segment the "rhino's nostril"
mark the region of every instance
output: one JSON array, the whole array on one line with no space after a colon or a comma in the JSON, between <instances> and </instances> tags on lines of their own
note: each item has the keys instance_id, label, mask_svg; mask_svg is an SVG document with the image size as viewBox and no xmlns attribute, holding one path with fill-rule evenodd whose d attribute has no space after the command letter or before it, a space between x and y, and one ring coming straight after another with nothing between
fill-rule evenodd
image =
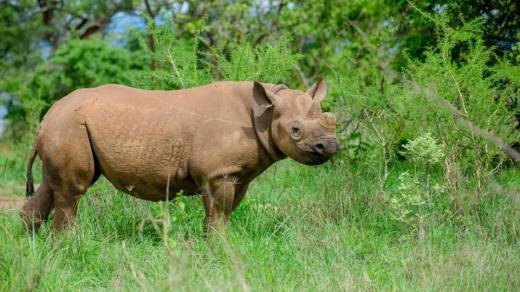
<instances>
[{"instance_id":1,"label":"rhino's nostril","mask_svg":"<svg viewBox=\"0 0 520 292\"><path fill-rule=\"evenodd\" d=\"M329 157L333 155L338 151L339 145L337 139L326 139L328 140L323 140L314 144L313 151L317 154Z\"/></svg>"}]
</instances>

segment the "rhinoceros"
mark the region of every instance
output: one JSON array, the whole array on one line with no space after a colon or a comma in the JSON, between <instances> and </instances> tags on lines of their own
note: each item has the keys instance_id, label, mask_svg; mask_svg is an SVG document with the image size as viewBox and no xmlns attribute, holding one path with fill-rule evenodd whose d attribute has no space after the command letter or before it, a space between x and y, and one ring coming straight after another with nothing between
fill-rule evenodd
<instances>
[{"instance_id":1,"label":"rhinoceros","mask_svg":"<svg viewBox=\"0 0 520 292\"><path fill-rule=\"evenodd\" d=\"M172 199L181 191L188 195L200 194L204 205L206 229L217 229L228 221L231 213L244 197L251 181L274 163L287 157L308 165L323 164L339 150L335 132L336 120L334 114L321 112L321 103L327 93L327 84L321 78L305 92L291 89L284 85L253 82L217 82L195 88L167 91L138 89L115 84L76 90L54 104L41 121L36 142L28 162L27 181L27 195L29 199L20 212L27 227L36 230L48 217L54 207L55 212L52 222L52 230L60 230L74 224L80 197L102 174L118 189L143 200L160 201ZM42 181L34 194L31 165L38 154L42 162Z\"/></svg>"}]
</instances>

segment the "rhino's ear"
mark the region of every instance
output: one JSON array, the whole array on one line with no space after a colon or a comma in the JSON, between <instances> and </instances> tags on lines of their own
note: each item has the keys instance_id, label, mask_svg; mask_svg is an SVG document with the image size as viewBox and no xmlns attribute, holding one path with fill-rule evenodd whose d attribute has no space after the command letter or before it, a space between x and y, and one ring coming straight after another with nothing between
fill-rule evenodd
<instances>
[{"instance_id":1,"label":"rhino's ear","mask_svg":"<svg viewBox=\"0 0 520 292\"><path fill-rule=\"evenodd\" d=\"M278 95L267 88L261 83L255 81L253 88L253 112L256 118L257 117L263 116L265 112L270 111L275 107L280 110L283 106L283 101Z\"/></svg>"},{"instance_id":2,"label":"rhino's ear","mask_svg":"<svg viewBox=\"0 0 520 292\"><path fill-rule=\"evenodd\" d=\"M253 88L253 106L252 104L254 126L258 137L263 146L269 149L269 130L273 116L273 108L280 105L280 99L272 92L265 88L263 84L255 81Z\"/></svg>"},{"instance_id":3,"label":"rhino's ear","mask_svg":"<svg viewBox=\"0 0 520 292\"><path fill-rule=\"evenodd\" d=\"M312 97L314 102L319 104L325 97L327 93L327 85L325 80L324 77L320 77L317 82L312 85L306 92L308 95Z\"/></svg>"},{"instance_id":4,"label":"rhino's ear","mask_svg":"<svg viewBox=\"0 0 520 292\"><path fill-rule=\"evenodd\" d=\"M274 92L270 90L260 82L254 81L253 92L253 94L256 104L260 105L264 105L268 107L273 106L280 107L282 102L281 98Z\"/></svg>"},{"instance_id":5,"label":"rhino's ear","mask_svg":"<svg viewBox=\"0 0 520 292\"><path fill-rule=\"evenodd\" d=\"M268 95L266 90L262 84L256 81L254 81L253 92L253 97L254 101L253 106L253 110L256 116L257 113L262 114L265 110L273 106L274 101L271 97L271 95Z\"/></svg>"}]
</instances>

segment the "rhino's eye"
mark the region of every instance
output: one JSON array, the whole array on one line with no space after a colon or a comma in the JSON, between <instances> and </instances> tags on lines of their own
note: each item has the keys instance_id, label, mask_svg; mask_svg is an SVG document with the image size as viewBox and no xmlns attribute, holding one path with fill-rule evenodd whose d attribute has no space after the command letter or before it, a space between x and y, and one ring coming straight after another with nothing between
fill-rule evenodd
<instances>
[{"instance_id":1,"label":"rhino's eye","mask_svg":"<svg viewBox=\"0 0 520 292\"><path fill-rule=\"evenodd\" d=\"M297 139L301 138L302 132L301 127L298 122L295 122L291 127L291 135L293 139Z\"/></svg>"},{"instance_id":2,"label":"rhino's eye","mask_svg":"<svg viewBox=\"0 0 520 292\"><path fill-rule=\"evenodd\" d=\"M292 129L292 134L295 135L295 136L300 134L300 129L297 127L293 126Z\"/></svg>"}]
</instances>

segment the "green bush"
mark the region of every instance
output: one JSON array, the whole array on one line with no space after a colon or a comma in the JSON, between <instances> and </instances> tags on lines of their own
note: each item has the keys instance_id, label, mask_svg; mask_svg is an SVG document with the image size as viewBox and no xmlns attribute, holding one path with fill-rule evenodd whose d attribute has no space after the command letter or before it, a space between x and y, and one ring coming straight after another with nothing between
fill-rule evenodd
<instances>
[{"instance_id":1,"label":"green bush","mask_svg":"<svg viewBox=\"0 0 520 292\"><path fill-rule=\"evenodd\" d=\"M36 70L33 78L30 83L31 92L26 93L32 97L38 97L48 102L52 102L79 88L92 87L109 83L129 84L132 80L132 76L137 71L143 70L147 62L147 56L141 52L132 52L125 49L117 48L112 47L105 42L99 39L90 39L86 40L72 39L59 48L46 63L41 64Z\"/></svg>"},{"instance_id":2,"label":"green bush","mask_svg":"<svg viewBox=\"0 0 520 292\"><path fill-rule=\"evenodd\" d=\"M220 68L224 80L254 80L272 83L284 83L288 75L292 73L293 67L302 56L291 52L286 41L282 41L272 44L267 43L254 48L248 43L236 44L231 47L231 51L228 59L221 52L218 56L220 63Z\"/></svg>"},{"instance_id":3,"label":"green bush","mask_svg":"<svg viewBox=\"0 0 520 292\"><path fill-rule=\"evenodd\" d=\"M451 112L446 110L441 102L446 102L460 113L463 118L481 129L494 133L510 144L520 140L520 133L516 128L515 112L508 108L508 103L519 86L520 73L517 67L508 61L493 54L492 48L486 47L481 38L479 22L470 22L461 27L455 28L446 27L442 21L438 19L437 28L440 41L437 46L426 50L424 61L409 59L409 67L402 73L405 79L400 81L388 80L385 72L377 71L369 73L373 81L369 83L355 76L340 77L336 79L336 84L339 88L334 95L345 98L344 106L350 108L349 115L363 126L358 128L363 134L361 138L376 150L384 147L388 160L395 161L399 158L400 149L405 142L424 133L431 133L432 137L439 141L446 150L446 158L455 163L459 164L463 171L481 172L490 171L508 159L502 149L488 140L483 138L457 121ZM437 99L426 96L423 90L418 90L418 87L432 92ZM377 60L373 66L377 68Z\"/></svg>"},{"instance_id":4,"label":"green bush","mask_svg":"<svg viewBox=\"0 0 520 292\"><path fill-rule=\"evenodd\" d=\"M172 33L172 25L169 21L159 26L151 22L144 33L136 32L139 43L146 53L149 61L153 60L154 69L140 71L132 81L132 85L143 88L172 90L203 85L216 80L230 80L234 81L255 80L266 82L278 83L283 82L293 69L300 56L289 49L287 41L282 41L254 46L247 42L233 44L227 52L217 49L209 54L205 54L199 50L199 44L196 37L192 40L188 39L178 39L176 35ZM149 44L153 41L153 47Z\"/></svg>"}]
</instances>

